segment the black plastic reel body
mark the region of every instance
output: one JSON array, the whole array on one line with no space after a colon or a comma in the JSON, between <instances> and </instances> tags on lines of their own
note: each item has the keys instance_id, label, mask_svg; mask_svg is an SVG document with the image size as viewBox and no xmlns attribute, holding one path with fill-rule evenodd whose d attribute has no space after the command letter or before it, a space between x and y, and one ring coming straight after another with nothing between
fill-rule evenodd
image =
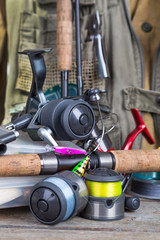
<instances>
[{"instance_id":1,"label":"black plastic reel body","mask_svg":"<svg viewBox=\"0 0 160 240\"><path fill-rule=\"evenodd\" d=\"M55 134L55 140L84 140L88 138L94 128L95 124L95 116L92 107L81 97L72 98L68 97L55 100L48 102L42 90L46 75L46 68L43 56L44 53L49 53L52 49L33 49L31 50L24 50L21 54L28 55L32 69L33 77L31 89L26 106L26 112L33 116L32 120L28 126L27 131L32 140L41 140L38 136L37 132L39 124L40 125L50 128Z\"/></svg>"},{"instance_id":2,"label":"black plastic reel body","mask_svg":"<svg viewBox=\"0 0 160 240\"><path fill-rule=\"evenodd\" d=\"M88 201L88 203L86 207L81 213L81 217L92 220L106 221L110 221L119 220L123 218L125 209L124 210L125 195L123 192L120 196L111 198L101 198L97 197L89 196Z\"/></svg>"},{"instance_id":3,"label":"black plastic reel body","mask_svg":"<svg viewBox=\"0 0 160 240\"><path fill-rule=\"evenodd\" d=\"M123 180L123 175L121 173L117 172L116 172L111 169L100 167L98 168L91 170L93 169L91 169L87 171L86 172L84 176L85 180L87 180L95 182L118 182Z\"/></svg>"},{"instance_id":4,"label":"black plastic reel body","mask_svg":"<svg viewBox=\"0 0 160 240\"><path fill-rule=\"evenodd\" d=\"M95 124L95 115L92 108L87 102L82 99L66 99L68 98L64 99L54 100L46 104L42 109L39 120L40 124L49 127L56 135L55 137L59 140L83 140L89 137L89 136L94 128Z\"/></svg>"},{"instance_id":5,"label":"black plastic reel body","mask_svg":"<svg viewBox=\"0 0 160 240\"><path fill-rule=\"evenodd\" d=\"M32 190L31 193L29 204L30 209L32 213L37 219L39 221L45 224L51 225L58 223L76 215L84 209L87 203L88 197L88 192L85 184L83 180L79 176L74 173L70 171L64 171L50 177L35 185Z\"/></svg>"}]
</instances>

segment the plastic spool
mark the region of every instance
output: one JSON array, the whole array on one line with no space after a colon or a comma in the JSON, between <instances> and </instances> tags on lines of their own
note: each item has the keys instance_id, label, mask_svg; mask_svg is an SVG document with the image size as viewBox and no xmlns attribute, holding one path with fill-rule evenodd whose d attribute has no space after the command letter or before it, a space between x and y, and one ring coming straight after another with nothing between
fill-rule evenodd
<instances>
[{"instance_id":1,"label":"plastic spool","mask_svg":"<svg viewBox=\"0 0 160 240\"><path fill-rule=\"evenodd\" d=\"M64 171L47 178L33 187L30 198L29 206L32 213L39 221L45 224L55 224L68 219L71 217L76 215L83 210L86 206L88 198L88 191L83 179L76 174L70 171Z\"/></svg>"},{"instance_id":2,"label":"plastic spool","mask_svg":"<svg viewBox=\"0 0 160 240\"><path fill-rule=\"evenodd\" d=\"M160 180L160 172L144 172L142 173L132 173L132 175L133 177L145 180Z\"/></svg>"},{"instance_id":3,"label":"plastic spool","mask_svg":"<svg viewBox=\"0 0 160 240\"><path fill-rule=\"evenodd\" d=\"M132 175L133 179L132 180L131 191L135 194L140 197L151 199L160 199L160 172L145 172L143 173L133 173ZM160 149L159 147L158 149Z\"/></svg>"},{"instance_id":4,"label":"plastic spool","mask_svg":"<svg viewBox=\"0 0 160 240\"><path fill-rule=\"evenodd\" d=\"M99 220L103 221L110 220L116 220L120 219L124 217L124 209L125 195L122 191L121 182L123 178L122 174L117 173L112 170L105 168L98 168L93 170L89 170L88 173L84 175L85 181L88 189L89 195L88 202L86 208L81 212L81 216L88 219L95 220Z\"/></svg>"},{"instance_id":5,"label":"plastic spool","mask_svg":"<svg viewBox=\"0 0 160 240\"><path fill-rule=\"evenodd\" d=\"M157 178L151 179L146 179L146 175L144 176L145 178L143 179L141 174L141 178L139 178L133 177L132 180L131 191L136 195L143 198L152 199L160 199L160 180L153 180ZM140 175L139 173L138 177ZM152 174L153 176L153 173Z\"/></svg>"}]
</instances>

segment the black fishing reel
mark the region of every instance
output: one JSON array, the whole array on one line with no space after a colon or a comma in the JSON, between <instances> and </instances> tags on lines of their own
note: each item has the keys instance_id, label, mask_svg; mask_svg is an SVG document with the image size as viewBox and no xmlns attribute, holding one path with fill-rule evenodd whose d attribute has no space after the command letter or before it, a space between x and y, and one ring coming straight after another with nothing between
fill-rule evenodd
<instances>
[{"instance_id":1,"label":"black fishing reel","mask_svg":"<svg viewBox=\"0 0 160 240\"><path fill-rule=\"evenodd\" d=\"M95 115L91 105L87 102L100 101L100 93L99 89L91 89L86 91L84 95L77 96L73 97L66 97L55 100L49 101L48 102L42 90L46 75L46 68L43 56L43 54L51 51L51 49L37 49L35 50L26 50L20 53L23 54L28 55L33 73L33 77L31 89L27 102L25 112L19 117L15 120L5 126L5 128L14 133L18 130L25 129L28 133L32 140L37 141L43 140L51 145L56 146L56 140L70 141L73 140L83 141L90 140L95 140L97 145L99 145L103 151L107 151L111 146L110 138L106 135L101 138L101 132L98 128L95 122Z\"/></svg>"},{"instance_id":2,"label":"black fishing reel","mask_svg":"<svg viewBox=\"0 0 160 240\"><path fill-rule=\"evenodd\" d=\"M80 141L89 140L89 143L95 141L96 145L100 147L103 151L107 151L110 147L111 143L107 136L104 133L104 128L102 125L102 133L98 128L95 122L95 115L89 101L99 101L99 89L91 89L82 96L82 87L81 60L80 37L80 29L79 6L79 1L75 1L76 17L76 32L77 72L77 88L78 96L72 97L67 96L67 85L68 83L66 77L61 78L61 99L53 100L48 102L42 90L46 75L46 68L43 56L44 53L49 53L52 49L29 49L19 53L24 54L28 56L29 58L32 70L33 76L32 84L25 111L21 116L16 119L16 123L13 121L5 126L9 131L14 131L24 129L27 131L32 140L42 140L54 146L57 144L55 140L62 140L66 141L76 140ZM63 73L67 73L66 69Z\"/></svg>"},{"instance_id":3,"label":"black fishing reel","mask_svg":"<svg viewBox=\"0 0 160 240\"><path fill-rule=\"evenodd\" d=\"M44 60L43 53L50 52L52 49L40 49L36 50L26 50L21 53L28 55L31 64L33 75L33 79L30 94L27 102L26 109L26 113L30 113L34 116L27 128L27 131L32 140L40 140L37 132L40 126L44 126L49 128L54 134L54 138L57 140L84 140L89 137L93 130L95 126L95 115L92 108L87 101L85 101L83 96L73 98L69 97L59 99L48 102L47 101L43 92L42 89L46 74L46 69Z\"/></svg>"},{"instance_id":4,"label":"black fishing reel","mask_svg":"<svg viewBox=\"0 0 160 240\"><path fill-rule=\"evenodd\" d=\"M49 103L42 109L40 117L40 123L43 125L47 126L55 132L56 136L58 139L69 140L82 140L86 139L90 135L93 130L95 123L95 118L94 113L92 109L88 103L81 99L76 100L70 99L61 99L56 101L56 100L52 101Z\"/></svg>"}]
</instances>

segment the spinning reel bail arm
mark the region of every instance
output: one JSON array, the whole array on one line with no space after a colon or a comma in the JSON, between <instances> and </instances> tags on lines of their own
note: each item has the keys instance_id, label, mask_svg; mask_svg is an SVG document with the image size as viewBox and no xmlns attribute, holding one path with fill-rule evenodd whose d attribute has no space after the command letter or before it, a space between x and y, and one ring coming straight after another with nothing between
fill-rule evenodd
<instances>
[{"instance_id":1,"label":"spinning reel bail arm","mask_svg":"<svg viewBox=\"0 0 160 240\"><path fill-rule=\"evenodd\" d=\"M22 52L18 52L21 54L28 55L30 62L32 70L33 76L32 84L30 93L26 106L26 113L30 113L35 106L33 105L43 105L47 103L46 99L42 90L46 75L46 68L43 56L42 54L44 53L48 53L52 50L49 48L50 49L45 48L47 49L41 49L25 50ZM38 101L35 101L36 100Z\"/></svg>"}]
</instances>

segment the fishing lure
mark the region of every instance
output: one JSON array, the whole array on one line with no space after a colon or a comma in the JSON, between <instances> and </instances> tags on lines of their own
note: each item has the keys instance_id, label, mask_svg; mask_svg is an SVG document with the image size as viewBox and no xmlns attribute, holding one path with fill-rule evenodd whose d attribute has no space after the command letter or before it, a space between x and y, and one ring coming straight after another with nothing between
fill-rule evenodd
<instances>
[{"instance_id":1,"label":"fishing lure","mask_svg":"<svg viewBox=\"0 0 160 240\"><path fill-rule=\"evenodd\" d=\"M65 155L71 155L84 154L85 156L86 152L87 151L78 149L66 147L57 146L55 147L54 148L54 152L59 153Z\"/></svg>"},{"instance_id":2,"label":"fishing lure","mask_svg":"<svg viewBox=\"0 0 160 240\"><path fill-rule=\"evenodd\" d=\"M83 160L74 167L72 171L73 172L78 175L78 176L83 177L84 174L88 163L90 159L89 156L86 156Z\"/></svg>"}]
</instances>

